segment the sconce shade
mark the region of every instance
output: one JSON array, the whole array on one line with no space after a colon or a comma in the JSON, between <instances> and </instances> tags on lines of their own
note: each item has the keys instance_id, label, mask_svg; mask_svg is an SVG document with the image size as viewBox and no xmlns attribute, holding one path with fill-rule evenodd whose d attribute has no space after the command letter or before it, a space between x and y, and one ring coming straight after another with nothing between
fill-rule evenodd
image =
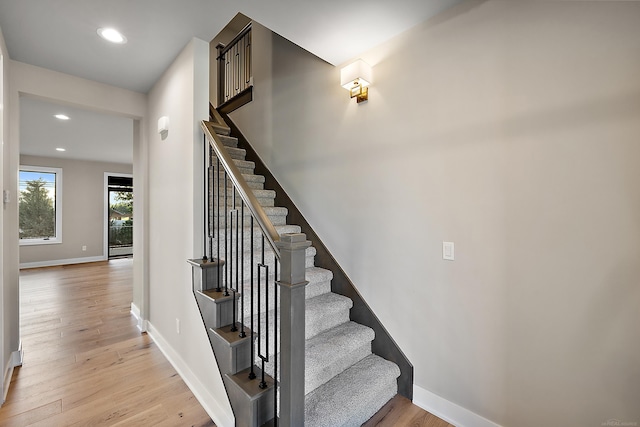
<instances>
[{"instance_id":1,"label":"sconce shade","mask_svg":"<svg viewBox=\"0 0 640 427\"><path fill-rule=\"evenodd\" d=\"M341 86L350 91L356 81L363 87L366 87L370 85L372 81L371 67L359 58L358 60L341 69Z\"/></svg>"},{"instance_id":2,"label":"sconce shade","mask_svg":"<svg viewBox=\"0 0 640 427\"><path fill-rule=\"evenodd\" d=\"M169 128L169 119L167 116L163 116L158 119L158 133L161 134L164 132L168 132Z\"/></svg>"}]
</instances>

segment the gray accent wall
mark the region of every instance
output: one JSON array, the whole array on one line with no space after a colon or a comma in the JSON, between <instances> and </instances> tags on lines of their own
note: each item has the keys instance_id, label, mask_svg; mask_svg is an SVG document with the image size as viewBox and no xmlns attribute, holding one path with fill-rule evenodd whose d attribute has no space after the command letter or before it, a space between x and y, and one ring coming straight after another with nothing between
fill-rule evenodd
<instances>
[{"instance_id":1,"label":"gray accent wall","mask_svg":"<svg viewBox=\"0 0 640 427\"><path fill-rule=\"evenodd\" d=\"M339 85L340 67L331 66L267 30L254 25L254 101L230 115L414 365L416 387L503 426L599 426L611 419L640 423L640 341L637 334L640 323L640 78L640 2L518 2L489 0L464 3L360 56L374 68L368 103L357 105ZM442 260L442 241L455 242L455 261Z\"/></svg>"},{"instance_id":2,"label":"gray accent wall","mask_svg":"<svg viewBox=\"0 0 640 427\"><path fill-rule=\"evenodd\" d=\"M104 178L105 172L125 174L132 174L134 167L130 164L122 164L20 155L20 165L55 167L62 169L62 244L55 244L20 246L20 264L84 258L107 257L104 250L105 208ZM82 246L86 246L87 250L82 252Z\"/></svg>"}]
</instances>

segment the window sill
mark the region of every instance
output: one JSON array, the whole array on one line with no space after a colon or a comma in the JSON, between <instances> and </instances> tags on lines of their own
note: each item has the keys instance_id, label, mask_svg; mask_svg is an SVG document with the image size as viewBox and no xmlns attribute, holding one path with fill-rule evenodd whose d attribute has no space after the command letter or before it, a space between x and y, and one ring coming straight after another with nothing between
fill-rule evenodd
<instances>
[{"instance_id":1,"label":"window sill","mask_svg":"<svg viewBox=\"0 0 640 427\"><path fill-rule=\"evenodd\" d=\"M29 246L42 245L61 244L63 240L59 239L47 239L49 240L41 239L22 239L19 243L20 246Z\"/></svg>"}]
</instances>

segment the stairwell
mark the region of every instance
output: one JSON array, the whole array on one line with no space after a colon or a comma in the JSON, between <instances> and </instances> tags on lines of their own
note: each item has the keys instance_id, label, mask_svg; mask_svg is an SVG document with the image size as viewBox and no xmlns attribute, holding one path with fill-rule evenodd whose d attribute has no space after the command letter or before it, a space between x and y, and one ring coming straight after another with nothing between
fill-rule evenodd
<instances>
[{"instance_id":1,"label":"stairwell","mask_svg":"<svg viewBox=\"0 0 640 427\"><path fill-rule=\"evenodd\" d=\"M222 245L215 245L211 261L192 260L194 292L233 408L237 426L260 426L274 418L274 378L280 378L274 367L275 348L279 348L280 333L274 341L274 323L280 325L279 312L268 298L260 298L249 277L261 274L250 264L243 264L230 279L224 276L225 264L239 261L227 258L233 253L233 245L244 250L244 258L262 259L265 266L271 265L273 257L268 248L258 250L261 234L252 230L248 212L235 211L237 225L240 220L244 228L233 243L233 228L226 222L214 231ZM373 329L350 320L351 298L331 292L332 272L314 265L315 248L311 246L305 249L305 317L304 426L358 426L365 422L397 393L400 370L396 364L372 353ZM246 151L238 147L237 139L230 136L228 127L216 126L216 132L253 193L280 235L295 235L301 232L300 226L287 224L287 208L274 206L275 191L264 188L264 176L254 175L254 163L246 160ZM261 353L267 353L263 389L260 385L262 373L257 365L252 368L252 358ZM221 281L238 282L237 292L217 291ZM225 179L218 179L216 187L219 193L232 192L232 184ZM233 195L224 203L234 209L241 203ZM259 314L251 327L251 300ZM267 295L278 293L277 286L271 279ZM219 209L213 224L219 224L218 217L227 214ZM256 375L255 379L249 379L252 370ZM270 272L273 278L273 265Z\"/></svg>"}]
</instances>

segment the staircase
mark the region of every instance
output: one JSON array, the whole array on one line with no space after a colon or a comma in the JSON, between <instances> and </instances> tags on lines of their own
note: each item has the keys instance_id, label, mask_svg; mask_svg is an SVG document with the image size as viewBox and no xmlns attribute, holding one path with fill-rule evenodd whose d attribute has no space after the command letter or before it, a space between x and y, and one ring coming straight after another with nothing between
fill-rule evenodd
<instances>
[{"instance_id":1,"label":"staircase","mask_svg":"<svg viewBox=\"0 0 640 427\"><path fill-rule=\"evenodd\" d=\"M238 426L259 426L271 421L278 410L280 395L274 378L280 379L278 347L288 339L280 336L278 329L281 322L279 308L275 306L281 292L275 282L278 268L272 249L264 243L264 239L225 173L214 168L212 173L214 190L208 194L225 194L224 206L216 212L212 202L207 203L215 212L209 216L216 241L211 247L211 260L189 260L193 267L193 288L230 400ZM371 353L374 330L350 320L351 299L331 291L332 272L314 265L315 247L309 246L304 250L304 279L308 282L304 289L305 310L304 315L304 426L358 426L365 422L398 392L399 366ZM237 139L229 135L229 127L213 126L225 149L278 233L286 241L306 240L299 226L286 223L287 209L274 206L275 191L264 189L264 177L254 174L254 163L245 159L246 152L238 147ZM267 284L260 291L255 284L256 277L263 277ZM238 260L241 253L244 260L258 260L262 266ZM252 328L252 306L255 314Z\"/></svg>"}]
</instances>

